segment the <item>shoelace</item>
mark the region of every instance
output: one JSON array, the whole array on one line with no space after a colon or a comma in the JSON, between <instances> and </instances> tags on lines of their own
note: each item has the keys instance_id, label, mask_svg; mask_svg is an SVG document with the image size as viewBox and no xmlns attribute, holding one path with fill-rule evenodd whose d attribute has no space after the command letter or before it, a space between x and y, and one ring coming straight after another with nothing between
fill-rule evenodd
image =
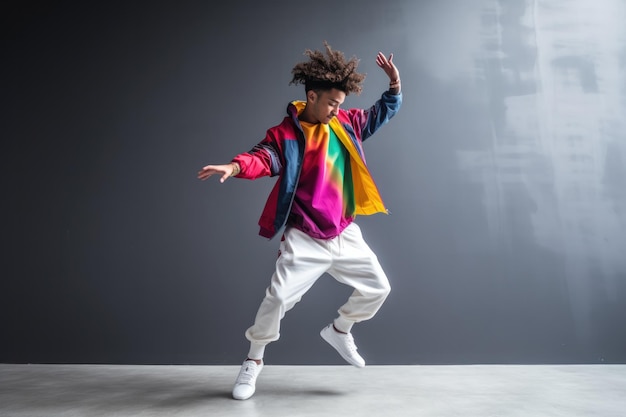
<instances>
[{"instance_id":1,"label":"shoelace","mask_svg":"<svg viewBox=\"0 0 626 417\"><path fill-rule=\"evenodd\" d=\"M357 352L357 348L354 342L354 340L352 334L348 333L347 335L346 333L346 344L351 353L355 353Z\"/></svg>"},{"instance_id":2,"label":"shoelace","mask_svg":"<svg viewBox=\"0 0 626 417\"><path fill-rule=\"evenodd\" d=\"M246 365L246 367L241 369L241 370L238 376L237 381L238 384L248 384L254 381L256 377L256 369L258 368L252 365Z\"/></svg>"}]
</instances>

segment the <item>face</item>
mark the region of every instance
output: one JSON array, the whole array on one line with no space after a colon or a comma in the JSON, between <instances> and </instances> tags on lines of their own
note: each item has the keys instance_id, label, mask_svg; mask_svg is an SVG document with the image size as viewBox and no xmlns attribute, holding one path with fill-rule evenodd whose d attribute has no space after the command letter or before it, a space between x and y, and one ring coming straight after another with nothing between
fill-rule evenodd
<instances>
[{"instance_id":1,"label":"face","mask_svg":"<svg viewBox=\"0 0 626 417\"><path fill-rule=\"evenodd\" d=\"M314 123L319 123L328 124L333 117L337 115L340 105L344 102L346 95L343 91L334 88L330 90L320 90L319 93L311 90L307 93L307 102L306 109L308 121Z\"/></svg>"}]
</instances>

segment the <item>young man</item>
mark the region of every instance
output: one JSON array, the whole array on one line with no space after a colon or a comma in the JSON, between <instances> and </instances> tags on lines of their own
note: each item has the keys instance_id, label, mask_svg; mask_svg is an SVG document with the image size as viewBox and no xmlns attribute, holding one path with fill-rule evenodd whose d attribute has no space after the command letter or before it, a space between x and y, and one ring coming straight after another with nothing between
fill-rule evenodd
<instances>
[{"instance_id":1,"label":"young man","mask_svg":"<svg viewBox=\"0 0 626 417\"><path fill-rule=\"evenodd\" d=\"M278 176L259 221L260 235L271 239L283 230L275 270L252 325L244 334L251 343L247 358L243 363L233 390L233 398L242 400L250 398L255 392L256 379L262 369L265 346L279 338L280 321L322 275L327 272L338 281L355 289L345 304L338 309L338 317L321 331L321 335L348 363L361 368L366 364L357 351L351 332L353 324L372 318L385 300L390 290L389 282L376 256L364 241L360 229L354 222L355 216L387 211L365 163L362 143L397 113L402 101L399 72L392 60L394 55L377 54L376 63L390 78L389 88L370 109L340 109L347 95L361 92L365 75L356 72L358 60L354 57L347 61L342 52L333 50L325 41L325 52L305 50L308 60L294 65L292 84L305 84L306 101L292 101L287 107L287 115L280 124L267 130L265 138L248 152L235 156L229 164L204 166L198 173L198 178L204 180L218 174L222 183L230 177L256 179L265 176Z\"/></svg>"}]
</instances>

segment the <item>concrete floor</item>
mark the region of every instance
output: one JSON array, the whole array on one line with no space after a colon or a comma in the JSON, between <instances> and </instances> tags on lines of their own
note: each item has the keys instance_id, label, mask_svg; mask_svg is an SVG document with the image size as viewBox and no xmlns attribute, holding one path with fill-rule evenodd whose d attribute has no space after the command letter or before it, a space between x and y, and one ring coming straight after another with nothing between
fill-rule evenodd
<instances>
[{"instance_id":1,"label":"concrete floor","mask_svg":"<svg viewBox=\"0 0 626 417\"><path fill-rule=\"evenodd\" d=\"M183 416L292 417L318 416L451 417L491 417L518 416L523 417L581 416L626 417L626 365L546 365L370 366L360 370L350 366L278 366L266 365L259 377L255 396L246 401L232 401L230 391L240 366L50 365L26 365L0 364L0 417L13 417Z\"/></svg>"}]
</instances>

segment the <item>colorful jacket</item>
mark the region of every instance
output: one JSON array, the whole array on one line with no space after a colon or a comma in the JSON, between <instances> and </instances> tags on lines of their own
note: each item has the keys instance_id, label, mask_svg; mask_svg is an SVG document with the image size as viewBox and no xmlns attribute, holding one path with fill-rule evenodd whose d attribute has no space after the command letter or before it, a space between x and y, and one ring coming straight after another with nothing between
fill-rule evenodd
<instances>
[{"instance_id":1,"label":"colorful jacket","mask_svg":"<svg viewBox=\"0 0 626 417\"><path fill-rule=\"evenodd\" d=\"M297 116L304 108L306 103L302 101L291 101L287 107L287 115L280 124L267 130L265 138L246 153L238 154L232 161L240 164L241 170L237 177L251 180L266 176L279 176L268 198L258 223L260 227L259 235L271 239L285 226L290 212L301 170L305 146L305 137ZM388 212L366 164L362 143L393 117L400 108L402 101L402 93L395 95L387 91L381 97L370 109L339 109L337 116L332 119L329 125L349 152L355 192L356 215L368 215L380 212Z\"/></svg>"}]
</instances>

